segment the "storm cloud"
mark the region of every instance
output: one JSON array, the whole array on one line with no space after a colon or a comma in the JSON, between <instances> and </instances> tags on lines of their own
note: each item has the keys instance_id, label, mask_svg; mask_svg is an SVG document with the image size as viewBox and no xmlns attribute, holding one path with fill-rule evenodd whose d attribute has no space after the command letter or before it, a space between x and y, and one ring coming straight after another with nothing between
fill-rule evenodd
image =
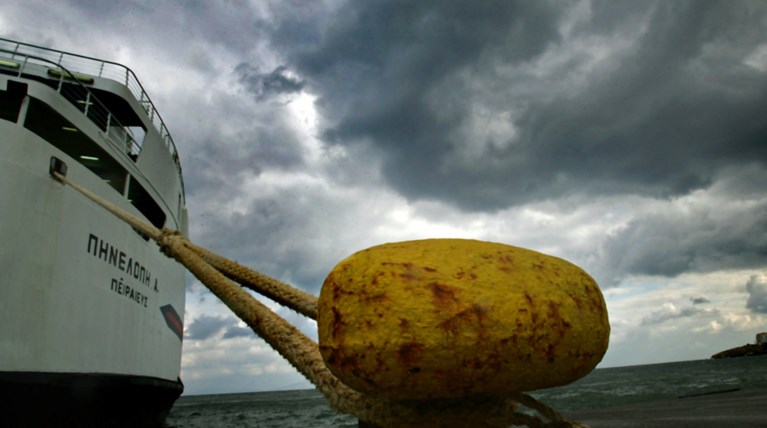
<instances>
[{"instance_id":1,"label":"storm cloud","mask_svg":"<svg viewBox=\"0 0 767 428\"><path fill-rule=\"evenodd\" d=\"M678 196L708 186L722 167L756 162L762 168L767 157L767 125L762 118L767 109L767 84L763 64L748 62L764 44L763 23L767 15L767 4L760 2L702 2L686 1L581 3L569 9L556 2L440 2L374 1L345 4L312 35L314 42L291 46L284 39L303 31L304 22L286 21L273 32L273 44L285 47L288 60L319 98L319 109L328 121L324 135L328 144L375 146L384 160L383 172L389 184L411 200L436 199L470 211L497 209L542 199L574 195L636 194L662 198Z\"/></svg>"},{"instance_id":2,"label":"storm cloud","mask_svg":"<svg viewBox=\"0 0 767 428\"><path fill-rule=\"evenodd\" d=\"M241 63L234 69L238 75L241 83L245 86L247 90L255 95L257 100L263 100L270 97L282 94L288 94L300 92L305 83L290 73L284 65L279 66L269 73L262 73L257 67L253 67L245 63Z\"/></svg>"},{"instance_id":3,"label":"storm cloud","mask_svg":"<svg viewBox=\"0 0 767 428\"><path fill-rule=\"evenodd\" d=\"M610 234L603 245L603 266L616 274L610 281L618 281L628 275L655 275L672 277L687 272L709 272L727 269L764 268L767 252L767 197L761 189L767 188L767 171L755 162L736 169L723 169L712 186L668 201L651 203L638 208L630 221Z\"/></svg>"}]
</instances>

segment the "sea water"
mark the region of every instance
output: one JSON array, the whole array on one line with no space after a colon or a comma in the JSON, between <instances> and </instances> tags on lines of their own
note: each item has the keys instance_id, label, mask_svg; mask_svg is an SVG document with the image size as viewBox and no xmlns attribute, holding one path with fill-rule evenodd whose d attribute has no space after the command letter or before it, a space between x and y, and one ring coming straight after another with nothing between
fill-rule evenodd
<instances>
[{"instance_id":1,"label":"sea water","mask_svg":"<svg viewBox=\"0 0 767 428\"><path fill-rule=\"evenodd\" d=\"M561 412L600 408L701 394L707 394L737 389L745 390L767 387L767 356L715 360L703 360L636 366L598 369L575 383L566 386L537 391L530 394ZM210 395L183 396L177 401L165 424L169 428L289 427L357 427L357 422L354 417L337 413L329 407L320 393L314 390L287 391Z\"/></svg>"}]
</instances>

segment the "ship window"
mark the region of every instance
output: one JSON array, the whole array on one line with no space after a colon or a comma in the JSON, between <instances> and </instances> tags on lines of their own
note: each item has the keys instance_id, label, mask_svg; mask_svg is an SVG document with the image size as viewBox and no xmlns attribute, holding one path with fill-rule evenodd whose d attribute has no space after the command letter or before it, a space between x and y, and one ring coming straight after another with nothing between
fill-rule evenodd
<instances>
[{"instance_id":1,"label":"ship window","mask_svg":"<svg viewBox=\"0 0 767 428\"><path fill-rule=\"evenodd\" d=\"M159 228L163 227L167 216L160 207L145 189L134 179L128 175L127 170L110 155L82 132L74 125L46 104L31 97L24 126L50 143L83 165L108 183L120 194L124 194L127 180L130 180L127 195L129 201L154 225Z\"/></svg>"},{"instance_id":2,"label":"ship window","mask_svg":"<svg viewBox=\"0 0 767 428\"><path fill-rule=\"evenodd\" d=\"M166 215L160 207L149 194L136 180L131 177L128 193L128 198L133 205L157 228L161 228L165 225Z\"/></svg>"},{"instance_id":3,"label":"ship window","mask_svg":"<svg viewBox=\"0 0 767 428\"><path fill-rule=\"evenodd\" d=\"M128 153L131 159L135 162L139 154L144 141L146 134L146 129L142 126L130 126L126 127L132 136L128 149Z\"/></svg>"},{"instance_id":4,"label":"ship window","mask_svg":"<svg viewBox=\"0 0 767 428\"><path fill-rule=\"evenodd\" d=\"M124 191L127 175L127 171L103 149L83 133L74 125L46 104L31 97L24 126L50 143L83 165L101 178L122 195Z\"/></svg>"},{"instance_id":5,"label":"ship window","mask_svg":"<svg viewBox=\"0 0 767 428\"><path fill-rule=\"evenodd\" d=\"M9 80L7 83L7 89L0 91L0 119L15 122L17 121L23 99L26 94L27 85L16 81Z\"/></svg>"}]
</instances>

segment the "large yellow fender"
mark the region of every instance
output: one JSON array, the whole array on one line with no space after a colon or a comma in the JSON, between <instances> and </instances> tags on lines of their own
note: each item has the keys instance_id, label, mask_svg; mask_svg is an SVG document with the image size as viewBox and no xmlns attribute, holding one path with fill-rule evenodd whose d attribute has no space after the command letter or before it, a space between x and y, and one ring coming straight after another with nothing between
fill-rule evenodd
<instances>
[{"instance_id":1,"label":"large yellow fender","mask_svg":"<svg viewBox=\"0 0 767 428\"><path fill-rule=\"evenodd\" d=\"M605 302L597 284L585 271L567 261L530 250L497 243L457 239L430 239L385 244L358 252L339 263L326 278L319 297L318 330L321 353L328 367L341 381L358 391L391 399L422 399L451 398L482 394L499 396L511 392L527 391L567 384L589 373L601 359L607 349L610 330Z\"/></svg>"}]
</instances>

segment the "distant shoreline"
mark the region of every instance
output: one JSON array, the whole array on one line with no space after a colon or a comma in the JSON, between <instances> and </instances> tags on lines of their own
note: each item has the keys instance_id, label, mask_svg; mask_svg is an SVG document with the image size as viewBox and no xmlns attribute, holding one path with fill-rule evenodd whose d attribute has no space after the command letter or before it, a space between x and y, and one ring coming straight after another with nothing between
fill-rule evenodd
<instances>
[{"instance_id":1,"label":"distant shoreline","mask_svg":"<svg viewBox=\"0 0 767 428\"><path fill-rule=\"evenodd\" d=\"M711 356L712 359L716 359L731 358L762 355L767 355L767 344L747 344L742 346L722 351Z\"/></svg>"}]
</instances>

